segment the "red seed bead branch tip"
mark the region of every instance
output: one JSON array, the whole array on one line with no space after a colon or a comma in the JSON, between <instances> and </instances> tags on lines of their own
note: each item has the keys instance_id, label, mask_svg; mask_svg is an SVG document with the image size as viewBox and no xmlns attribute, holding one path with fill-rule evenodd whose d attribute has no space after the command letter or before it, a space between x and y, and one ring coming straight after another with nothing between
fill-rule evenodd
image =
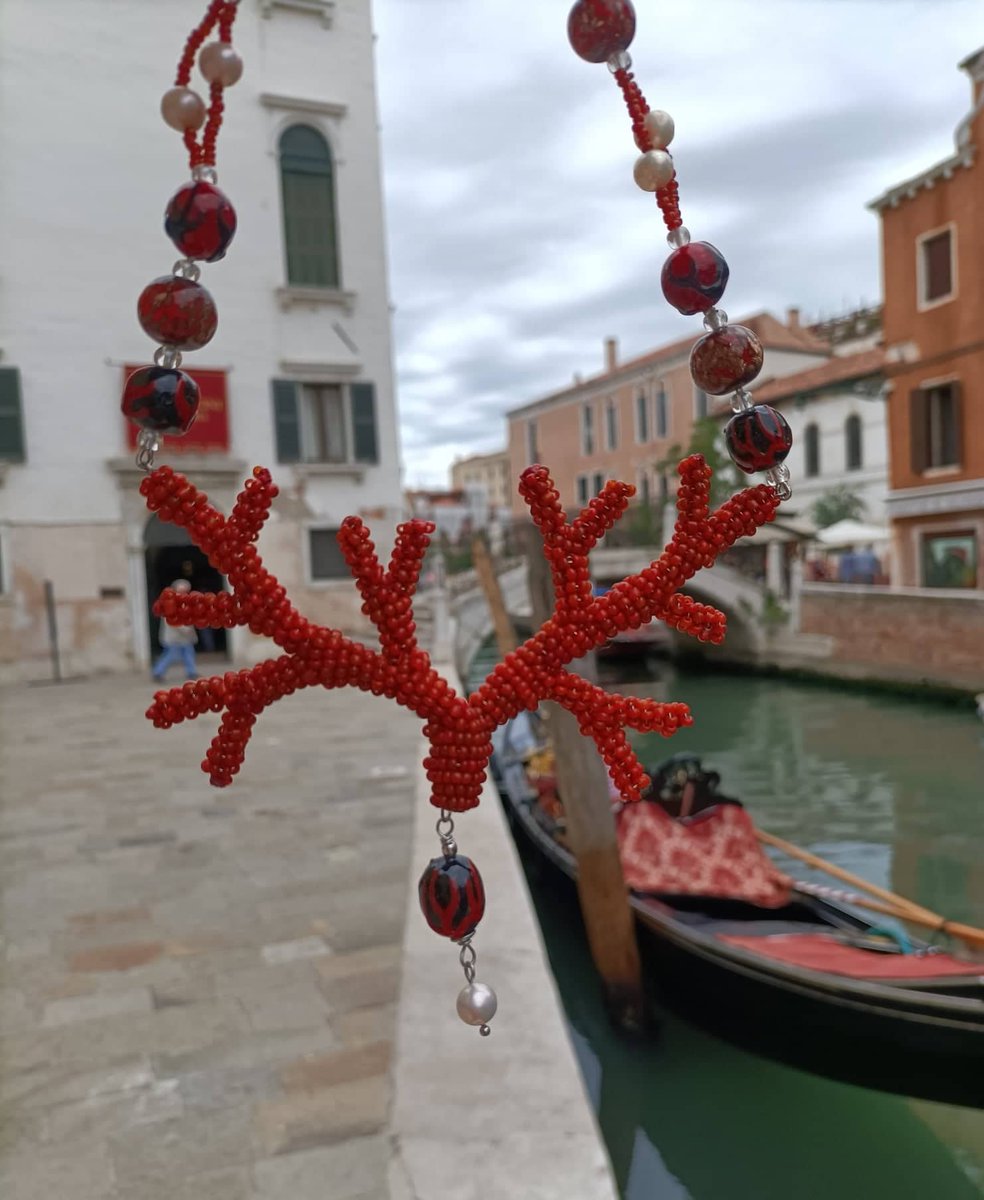
<instances>
[{"instance_id":1,"label":"red seed bead branch tip","mask_svg":"<svg viewBox=\"0 0 984 1200\"><path fill-rule=\"evenodd\" d=\"M565 669L572 661L622 631L639 628L655 617L704 641L720 642L726 629L723 613L678 593L687 580L729 546L773 518L779 501L766 485L746 489L711 513L708 502L711 473L699 455L681 463L675 532L661 555L642 571L623 580L602 597L593 596L587 558L593 546L622 517L634 488L610 481L573 521L568 521L555 486L544 466L528 467L519 488L541 533L554 584L556 609L540 630L504 659L466 700L438 674L416 640L412 601L434 525L416 520L400 525L388 566L382 567L366 526L356 516L344 520L338 539L363 601L363 610L380 634L378 651L305 619L294 607L276 578L265 568L255 545L278 492L267 469L257 467L226 518L182 475L164 465L143 479L140 490L150 511L183 529L229 582L228 593L163 592L154 609L171 624L217 627L247 626L255 635L269 638L283 653L251 668L157 692L146 715L161 729L208 712L221 713L220 725L201 766L215 786L227 786L240 769L256 718L273 702L304 687L353 687L392 699L421 716L430 748L425 764L435 807L459 813L479 803L496 726L550 698L574 714L584 735L593 737L624 800L636 800L649 781L626 739L625 728L669 735L692 720L686 705L613 695Z\"/></svg>"}]
</instances>

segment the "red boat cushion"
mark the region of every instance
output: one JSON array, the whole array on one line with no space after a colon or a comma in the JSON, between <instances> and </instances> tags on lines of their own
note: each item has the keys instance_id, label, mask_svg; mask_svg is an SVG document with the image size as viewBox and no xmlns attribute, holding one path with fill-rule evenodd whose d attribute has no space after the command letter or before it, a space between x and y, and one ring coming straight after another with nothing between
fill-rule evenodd
<instances>
[{"instance_id":1,"label":"red boat cushion","mask_svg":"<svg viewBox=\"0 0 984 1200\"><path fill-rule=\"evenodd\" d=\"M682 895L705 895L740 899L765 907L778 907L789 902L788 881L777 870L760 847L748 812L738 805L718 805L682 822L673 818L655 804L643 802L623 807L616 817L620 854L627 885L636 891Z\"/></svg>"},{"instance_id":2,"label":"red boat cushion","mask_svg":"<svg viewBox=\"0 0 984 1200\"><path fill-rule=\"evenodd\" d=\"M803 968L863 979L920 979L961 975L984 975L984 963L970 963L942 953L921 956L885 953L846 945L828 934L784 934L763 937L731 935L718 935L721 941L750 950L757 954Z\"/></svg>"}]
</instances>

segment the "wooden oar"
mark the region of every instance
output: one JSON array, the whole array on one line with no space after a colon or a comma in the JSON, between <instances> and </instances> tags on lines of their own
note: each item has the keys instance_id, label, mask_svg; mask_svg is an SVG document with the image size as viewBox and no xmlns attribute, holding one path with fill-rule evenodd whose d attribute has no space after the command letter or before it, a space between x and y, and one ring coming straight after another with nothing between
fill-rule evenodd
<instances>
[{"instance_id":1,"label":"wooden oar","mask_svg":"<svg viewBox=\"0 0 984 1200\"><path fill-rule=\"evenodd\" d=\"M984 948L984 929L949 921L941 915L918 905L897 894L873 884L825 859L764 831L756 829L758 839L788 855L871 894L879 898L881 903L858 896L852 902L877 912L932 930L945 933L977 948Z\"/></svg>"},{"instance_id":2,"label":"wooden oar","mask_svg":"<svg viewBox=\"0 0 984 1200\"><path fill-rule=\"evenodd\" d=\"M843 881L860 890L865 891L898 909L903 909L913 915L938 924L942 921L942 917L897 894L872 883L853 873L821 857L760 829L756 829L757 836L760 841L779 850L787 855Z\"/></svg>"}]
</instances>

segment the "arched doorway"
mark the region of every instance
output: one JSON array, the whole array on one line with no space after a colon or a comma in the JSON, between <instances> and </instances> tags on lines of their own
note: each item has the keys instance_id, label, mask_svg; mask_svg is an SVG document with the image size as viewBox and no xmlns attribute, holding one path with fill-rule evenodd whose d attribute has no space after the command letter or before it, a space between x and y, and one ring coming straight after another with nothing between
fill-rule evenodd
<instances>
[{"instance_id":1,"label":"arched doorway","mask_svg":"<svg viewBox=\"0 0 984 1200\"><path fill-rule=\"evenodd\" d=\"M160 651L159 620L152 612L152 605L162 590L180 578L187 578L195 591L210 592L225 590L225 581L221 573L212 566L203 552L193 544L185 529L161 521L155 514L146 523L144 534L147 592L147 618L149 625L149 640L152 660ZM209 661L224 662L230 658L227 630L219 628L198 630L197 653L205 657L206 669Z\"/></svg>"}]
</instances>

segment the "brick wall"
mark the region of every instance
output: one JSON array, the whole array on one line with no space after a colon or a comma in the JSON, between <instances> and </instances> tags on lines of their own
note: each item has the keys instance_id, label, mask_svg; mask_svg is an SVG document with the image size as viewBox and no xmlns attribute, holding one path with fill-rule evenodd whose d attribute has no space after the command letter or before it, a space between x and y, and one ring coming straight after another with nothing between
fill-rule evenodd
<instances>
[{"instance_id":1,"label":"brick wall","mask_svg":"<svg viewBox=\"0 0 984 1200\"><path fill-rule=\"evenodd\" d=\"M883 590L863 587L804 584L800 599L800 632L833 638L831 657L825 665L840 668L844 674L907 679L960 686L984 691L984 597L979 593L934 592L912 589Z\"/></svg>"}]
</instances>

